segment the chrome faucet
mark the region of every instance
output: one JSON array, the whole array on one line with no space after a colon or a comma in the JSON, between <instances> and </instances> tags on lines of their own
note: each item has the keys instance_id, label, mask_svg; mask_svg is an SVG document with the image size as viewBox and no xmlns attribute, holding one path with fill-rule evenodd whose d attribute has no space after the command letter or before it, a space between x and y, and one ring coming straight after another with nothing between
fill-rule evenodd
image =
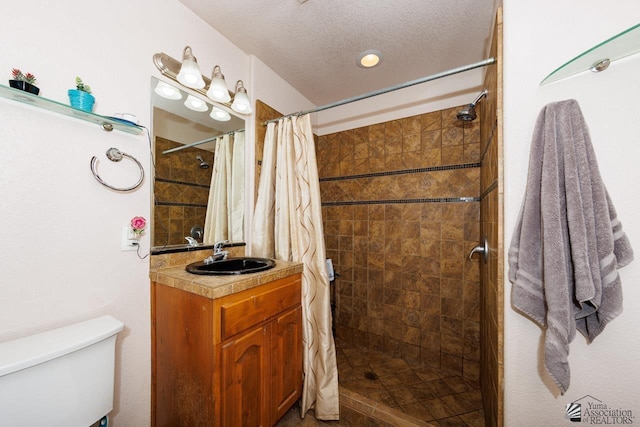
<instances>
[{"instance_id":1,"label":"chrome faucet","mask_svg":"<svg viewBox=\"0 0 640 427\"><path fill-rule=\"evenodd\" d=\"M222 250L225 244L229 243L229 240L220 241L215 243L213 249L213 254L204 260L204 264L210 264L216 261L220 261L226 259L229 253L226 251Z\"/></svg>"},{"instance_id":2,"label":"chrome faucet","mask_svg":"<svg viewBox=\"0 0 640 427\"><path fill-rule=\"evenodd\" d=\"M199 246L199 242L198 244L197 240L190 236L186 236L185 239L186 240L187 240L189 246L194 246L192 247Z\"/></svg>"}]
</instances>

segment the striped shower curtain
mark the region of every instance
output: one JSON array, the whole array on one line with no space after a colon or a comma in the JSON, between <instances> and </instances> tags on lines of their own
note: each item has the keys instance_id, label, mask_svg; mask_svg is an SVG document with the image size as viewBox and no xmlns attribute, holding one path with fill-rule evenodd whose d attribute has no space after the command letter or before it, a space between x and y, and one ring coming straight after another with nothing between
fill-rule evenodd
<instances>
[{"instance_id":1,"label":"striped shower curtain","mask_svg":"<svg viewBox=\"0 0 640 427\"><path fill-rule=\"evenodd\" d=\"M244 132L235 132L233 135L232 165L231 178L231 193L229 199L229 230L228 239L233 242L239 242L244 241L244 226L245 182Z\"/></svg>"},{"instance_id":2,"label":"striped shower curtain","mask_svg":"<svg viewBox=\"0 0 640 427\"><path fill-rule=\"evenodd\" d=\"M208 243L213 243L225 240L235 241L239 242L244 240L243 232L244 212L244 133L235 131L232 142L231 135L227 134L217 139L215 148L213 169L209 194L208 203L205 219L203 242Z\"/></svg>"},{"instance_id":3,"label":"striped shower curtain","mask_svg":"<svg viewBox=\"0 0 640 427\"><path fill-rule=\"evenodd\" d=\"M268 124L264 146L264 154L252 229L252 255L304 263L302 278L303 351L303 365L304 377L301 407L303 417L309 409L314 408L316 418L326 420L337 420L339 416L338 378L335 348L331 327L330 294L325 261L326 255L323 233L318 175L313 135L309 116L284 118L277 123Z\"/></svg>"},{"instance_id":4,"label":"striped shower curtain","mask_svg":"<svg viewBox=\"0 0 640 427\"><path fill-rule=\"evenodd\" d=\"M230 175L232 167L232 154L229 134L222 137L216 140L213 169L208 201L208 205L205 218L203 241L205 243L212 243L227 240L229 231L228 197L231 192L231 182Z\"/></svg>"}]
</instances>

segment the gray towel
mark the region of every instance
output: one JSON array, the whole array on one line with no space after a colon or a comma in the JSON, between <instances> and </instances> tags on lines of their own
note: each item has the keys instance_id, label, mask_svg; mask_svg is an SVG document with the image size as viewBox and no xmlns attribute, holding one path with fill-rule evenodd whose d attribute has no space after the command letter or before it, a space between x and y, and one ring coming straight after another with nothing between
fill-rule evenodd
<instances>
[{"instance_id":1,"label":"gray towel","mask_svg":"<svg viewBox=\"0 0 640 427\"><path fill-rule=\"evenodd\" d=\"M526 192L509 251L509 280L513 283L511 301L514 308L545 329L544 360L546 369L564 395L570 383L570 372L568 363L569 345L575 337L576 328L590 342L603 331L606 324L622 312L622 297L621 284L617 269L626 265L633 260L633 251L620 223L600 175L587 127L577 101L568 100L546 105L539 115L533 135Z\"/></svg>"}]
</instances>

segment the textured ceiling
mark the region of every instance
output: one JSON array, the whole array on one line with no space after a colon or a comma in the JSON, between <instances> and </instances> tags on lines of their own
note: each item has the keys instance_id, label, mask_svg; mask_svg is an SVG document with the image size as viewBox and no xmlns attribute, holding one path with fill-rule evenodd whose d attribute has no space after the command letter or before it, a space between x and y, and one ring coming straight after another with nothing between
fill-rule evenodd
<instances>
[{"instance_id":1,"label":"textured ceiling","mask_svg":"<svg viewBox=\"0 0 640 427\"><path fill-rule=\"evenodd\" d=\"M322 105L398 84L485 59L494 13L501 0L308 0L302 3L298 0L267 1L263 0L179 0L246 53L256 56L316 105ZM384 54L383 63L372 69L363 69L356 66L357 53L375 48Z\"/></svg>"}]
</instances>

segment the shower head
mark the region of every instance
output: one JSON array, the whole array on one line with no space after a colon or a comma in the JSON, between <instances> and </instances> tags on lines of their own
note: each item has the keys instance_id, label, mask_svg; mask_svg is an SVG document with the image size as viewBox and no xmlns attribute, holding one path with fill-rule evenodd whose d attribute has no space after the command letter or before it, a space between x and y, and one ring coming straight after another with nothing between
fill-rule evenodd
<instances>
[{"instance_id":1,"label":"shower head","mask_svg":"<svg viewBox=\"0 0 640 427\"><path fill-rule=\"evenodd\" d=\"M477 115L475 109L476 104L484 97L487 95L487 90L483 90L483 91L473 102L462 109L457 115L457 119L464 121L472 121L476 119Z\"/></svg>"},{"instance_id":2,"label":"shower head","mask_svg":"<svg viewBox=\"0 0 640 427\"><path fill-rule=\"evenodd\" d=\"M457 118L460 120L469 122L475 120L477 116L475 109L475 107L473 104L469 104L469 105L465 107L460 111L457 114Z\"/></svg>"},{"instance_id":3,"label":"shower head","mask_svg":"<svg viewBox=\"0 0 640 427\"><path fill-rule=\"evenodd\" d=\"M200 163L199 167L202 169L207 169L211 166L202 158L203 157L199 155L195 157L197 158L196 159L201 162Z\"/></svg>"}]
</instances>

